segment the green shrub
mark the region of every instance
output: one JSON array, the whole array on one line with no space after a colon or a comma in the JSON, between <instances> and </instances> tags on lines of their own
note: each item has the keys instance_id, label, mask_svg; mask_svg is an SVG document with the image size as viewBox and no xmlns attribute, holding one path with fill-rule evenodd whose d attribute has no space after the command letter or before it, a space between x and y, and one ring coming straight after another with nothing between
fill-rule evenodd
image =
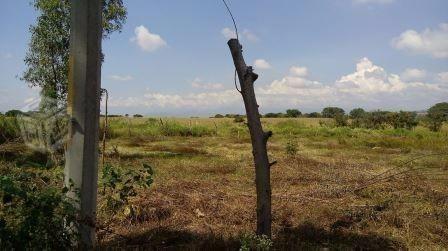
<instances>
[{"instance_id":1,"label":"green shrub","mask_svg":"<svg viewBox=\"0 0 448 251\"><path fill-rule=\"evenodd\" d=\"M414 128L418 125L418 123L417 118L416 120L417 114L414 112L407 112L401 111L397 113L395 112L388 113L386 116L387 116L388 124L392 126L395 129L404 128L410 130Z\"/></svg>"},{"instance_id":2,"label":"green shrub","mask_svg":"<svg viewBox=\"0 0 448 251\"><path fill-rule=\"evenodd\" d=\"M296 143L292 141L288 141L286 144L285 150L286 150L287 155L291 156L295 156L297 153L297 145Z\"/></svg>"},{"instance_id":3,"label":"green shrub","mask_svg":"<svg viewBox=\"0 0 448 251\"><path fill-rule=\"evenodd\" d=\"M244 117L242 116L235 116L234 121L236 123L244 123L245 121Z\"/></svg>"},{"instance_id":4,"label":"green shrub","mask_svg":"<svg viewBox=\"0 0 448 251\"><path fill-rule=\"evenodd\" d=\"M70 249L73 245L77 237L71 227L76 226L76 214L75 201L66 196L70 189L64 188L59 188L60 184L52 182L63 178L57 179L52 172L44 171L38 171L31 168L20 168L12 166L9 168L1 167L0 184L1 209L0 214L0 248L4 250L10 249L23 250L59 250Z\"/></svg>"},{"instance_id":5,"label":"green shrub","mask_svg":"<svg viewBox=\"0 0 448 251\"><path fill-rule=\"evenodd\" d=\"M137 188L148 188L152 185L154 172L152 166L145 164L143 164L142 168L136 169L129 169L125 171L121 168L110 165L106 165L102 170L102 173L100 177L100 193L104 198L104 203L100 208L105 212L113 213L113 214L122 209L129 204L129 199L137 195Z\"/></svg>"},{"instance_id":6,"label":"green shrub","mask_svg":"<svg viewBox=\"0 0 448 251\"><path fill-rule=\"evenodd\" d=\"M344 127L348 125L348 120L347 116L343 115L344 114L337 113L334 117L335 122L335 126L338 127Z\"/></svg>"},{"instance_id":7,"label":"green shrub","mask_svg":"<svg viewBox=\"0 0 448 251\"><path fill-rule=\"evenodd\" d=\"M16 140L20 138L20 131L18 123L16 117L8 117L1 115L0 116L0 144L4 143L8 141L12 141Z\"/></svg>"},{"instance_id":8,"label":"green shrub","mask_svg":"<svg viewBox=\"0 0 448 251\"><path fill-rule=\"evenodd\" d=\"M240 251L249 251L251 250L266 251L270 250L273 245L273 243L271 239L264 235L258 236L260 235L250 234L246 234L241 237L241 244Z\"/></svg>"}]
</instances>

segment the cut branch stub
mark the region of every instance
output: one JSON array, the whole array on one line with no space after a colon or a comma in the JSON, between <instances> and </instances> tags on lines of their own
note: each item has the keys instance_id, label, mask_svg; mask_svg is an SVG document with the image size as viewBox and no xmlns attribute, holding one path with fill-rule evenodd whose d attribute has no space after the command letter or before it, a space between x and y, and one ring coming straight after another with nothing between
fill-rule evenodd
<instances>
[{"instance_id":1,"label":"cut branch stub","mask_svg":"<svg viewBox=\"0 0 448 251\"><path fill-rule=\"evenodd\" d=\"M270 175L270 165L267 152L267 140L272 136L272 132L264 132L261 123L254 88L254 82L258 79L258 75L253 72L253 68L246 65L242 52L242 47L237 39L231 39L228 43L241 86L241 92L244 102L253 150L256 176L255 180L257 195L257 234L271 237L271 198Z\"/></svg>"}]
</instances>

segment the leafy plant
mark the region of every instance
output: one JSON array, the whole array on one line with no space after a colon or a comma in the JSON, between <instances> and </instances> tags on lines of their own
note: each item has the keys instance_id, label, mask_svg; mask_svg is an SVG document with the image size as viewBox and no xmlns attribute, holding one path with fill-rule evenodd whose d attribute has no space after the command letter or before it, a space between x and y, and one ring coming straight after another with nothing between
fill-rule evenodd
<instances>
[{"instance_id":1,"label":"leafy plant","mask_svg":"<svg viewBox=\"0 0 448 251\"><path fill-rule=\"evenodd\" d=\"M72 228L76 226L77 222L76 217L76 201L66 195L73 189L65 188L58 188L59 184L50 183L55 179L50 171L35 170L32 168L20 168L12 166L9 168L2 168L0 178L0 196L1 200L0 223L0 249L27 250L59 250L70 249L73 245L77 237Z\"/></svg>"},{"instance_id":2,"label":"leafy plant","mask_svg":"<svg viewBox=\"0 0 448 251\"><path fill-rule=\"evenodd\" d=\"M137 190L140 188L149 188L153 182L153 177L154 173L153 168L149 165L143 164L142 168L135 170L132 169L124 171L120 168L111 165L107 165L102 169L100 194L104 196L105 203L102 208L108 211L114 211L122 209L129 204L129 199L137 195Z\"/></svg>"},{"instance_id":3,"label":"leafy plant","mask_svg":"<svg viewBox=\"0 0 448 251\"><path fill-rule=\"evenodd\" d=\"M336 113L338 114L335 114L334 118L335 122L335 125L338 127L344 127L348 125L348 120L347 116L344 115L340 113Z\"/></svg>"},{"instance_id":4,"label":"leafy plant","mask_svg":"<svg viewBox=\"0 0 448 251\"><path fill-rule=\"evenodd\" d=\"M292 156L293 156L297 154L297 145L296 143L292 141L288 141L286 145L286 148L285 148L287 155Z\"/></svg>"},{"instance_id":5,"label":"leafy plant","mask_svg":"<svg viewBox=\"0 0 448 251\"><path fill-rule=\"evenodd\" d=\"M246 234L244 235L243 235L240 241L241 241L241 246L239 250L242 251L247 251L254 250L265 251L270 250L270 249L273 245L273 243L271 239L264 235L258 236L260 235L250 234Z\"/></svg>"},{"instance_id":6,"label":"leafy plant","mask_svg":"<svg viewBox=\"0 0 448 251\"><path fill-rule=\"evenodd\" d=\"M7 117L3 115L0 115L0 144L10 141L16 140L20 138L20 132L18 124L17 119L16 117Z\"/></svg>"},{"instance_id":7,"label":"leafy plant","mask_svg":"<svg viewBox=\"0 0 448 251\"><path fill-rule=\"evenodd\" d=\"M237 123L243 123L245 120L243 116L238 116L240 115L236 116L235 115L234 122Z\"/></svg>"}]
</instances>

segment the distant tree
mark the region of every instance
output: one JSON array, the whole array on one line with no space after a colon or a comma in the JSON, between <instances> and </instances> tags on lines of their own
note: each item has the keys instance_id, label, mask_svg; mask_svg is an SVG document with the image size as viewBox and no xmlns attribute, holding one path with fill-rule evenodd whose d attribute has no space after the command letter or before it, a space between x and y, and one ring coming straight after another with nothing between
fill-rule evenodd
<instances>
[{"instance_id":1,"label":"distant tree","mask_svg":"<svg viewBox=\"0 0 448 251\"><path fill-rule=\"evenodd\" d=\"M448 102L444 102L442 103L438 103L431 107L428 111L427 116L428 126L431 131L439 131L441 128L444 122L448 121Z\"/></svg>"},{"instance_id":2,"label":"distant tree","mask_svg":"<svg viewBox=\"0 0 448 251\"><path fill-rule=\"evenodd\" d=\"M297 109L290 109L286 110L286 117L291 117L295 118L299 117L302 113Z\"/></svg>"},{"instance_id":3,"label":"distant tree","mask_svg":"<svg viewBox=\"0 0 448 251\"><path fill-rule=\"evenodd\" d=\"M216 118L224 118L224 116L220 114L217 114L213 117Z\"/></svg>"},{"instance_id":4,"label":"distant tree","mask_svg":"<svg viewBox=\"0 0 448 251\"><path fill-rule=\"evenodd\" d=\"M37 86L41 88L41 96L48 97L40 102L41 109L55 105L65 105L67 93L69 60L70 34L70 0L32 0L33 6L38 13L37 24L30 26L31 39L29 43L29 48L24 60L26 67L22 77L31 86ZM127 11L123 4L123 0L103 0L102 8L103 14L103 38L108 38L112 32L121 30L126 19Z\"/></svg>"},{"instance_id":5,"label":"distant tree","mask_svg":"<svg viewBox=\"0 0 448 251\"><path fill-rule=\"evenodd\" d=\"M326 118L335 118L335 116L339 114L340 115L345 115L345 111L341 108L337 107L327 107L322 110L322 116Z\"/></svg>"},{"instance_id":6,"label":"distant tree","mask_svg":"<svg viewBox=\"0 0 448 251\"><path fill-rule=\"evenodd\" d=\"M311 118L320 118L321 116L321 114L317 112L313 112L306 114L306 117Z\"/></svg>"},{"instance_id":7,"label":"distant tree","mask_svg":"<svg viewBox=\"0 0 448 251\"><path fill-rule=\"evenodd\" d=\"M267 113L263 116L266 118L278 118L279 114L278 113L274 113L271 112Z\"/></svg>"},{"instance_id":8,"label":"distant tree","mask_svg":"<svg viewBox=\"0 0 448 251\"><path fill-rule=\"evenodd\" d=\"M388 117L387 117L390 112L378 110L376 111L366 113L363 119L364 128L365 127L371 129L382 129L386 126L388 121Z\"/></svg>"},{"instance_id":9,"label":"distant tree","mask_svg":"<svg viewBox=\"0 0 448 251\"><path fill-rule=\"evenodd\" d=\"M234 117L234 122L237 123L243 123L245 120L243 116L238 115Z\"/></svg>"},{"instance_id":10,"label":"distant tree","mask_svg":"<svg viewBox=\"0 0 448 251\"><path fill-rule=\"evenodd\" d=\"M135 118L139 118L143 117L143 115L139 114L134 114L133 117Z\"/></svg>"},{"instance_id":11,"label":"distant tree","mask_svg":"<svg viewBox=\"0 0 448 251\"><path fill-rule=\"evenodd\" d=\"M399 112L391 112L386 115L387 119L387 123L393 127L394 129L403 128L410 130L417 126L418 124L417 117L417 113L413 112L409 112L401 111Z\"/></svg>"},{"instance_id":12,"label":"distant tree","mask_svg":"<svg viewBox=\"0 0 448 251\"><path fill-rule=\"evenodd\" d=\"M366 113L366 111L364 109L360 108L356 108L352 110L351 110L349 114L350 116L350 118L355 119L361 119Z\"/></svg>"},{"instance_id":13,"label":"distant tree","mask_svg":"<svg viewBox=\"0 0 448 251\"><path fill-rule=\"evenodd\" d=\"M18 110L10 110L6 112L5 115L5 116L10 117L16 117L16 116L24 114L22 111Z\"/></svg>"},{"instance_id":14,"label":"distant tree","mask_svg":"<svg viewBox=\"0 0 448 251\"><path fill-rule=\"evenodd\" d=\"M225 117L228 118L234 118L242 115L236 114L226 114Z\"/></svg>"},{"instance_id":15,"label":"distant tree","mask_svg":"<svg viewBox=\"0 0 448 251\"><path fill-rule=\"evenodd\" d=\"M125 114L125 117L129 117L129 114Z\"/></svg>"}]
</instances>

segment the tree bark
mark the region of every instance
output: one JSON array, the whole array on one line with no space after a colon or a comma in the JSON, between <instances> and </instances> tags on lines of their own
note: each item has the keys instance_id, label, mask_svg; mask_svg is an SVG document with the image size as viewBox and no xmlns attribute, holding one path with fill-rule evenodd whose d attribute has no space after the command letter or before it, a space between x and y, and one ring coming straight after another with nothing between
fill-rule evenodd
<instances>
[{"instance_id":1,"label":"tree bark","mask_svg":"<svg viewBox=\"0 0 448 251\"><path fill-rule=\"evenodd\" d=\"M253 72L253 68L251 66L247 66L242 54L242 47L237 39L231 39L228 42L241 87L241 91L240 92L243 98L246 111L247 119L252 143L256 177L255 178L257 197L257 234L271 237L271 198L270 175L270 165L267 152L267 140L272 136L272 132L264 132L262 126L254 89L254 83L259 76Z\"/></svg>"}]
</instances>

